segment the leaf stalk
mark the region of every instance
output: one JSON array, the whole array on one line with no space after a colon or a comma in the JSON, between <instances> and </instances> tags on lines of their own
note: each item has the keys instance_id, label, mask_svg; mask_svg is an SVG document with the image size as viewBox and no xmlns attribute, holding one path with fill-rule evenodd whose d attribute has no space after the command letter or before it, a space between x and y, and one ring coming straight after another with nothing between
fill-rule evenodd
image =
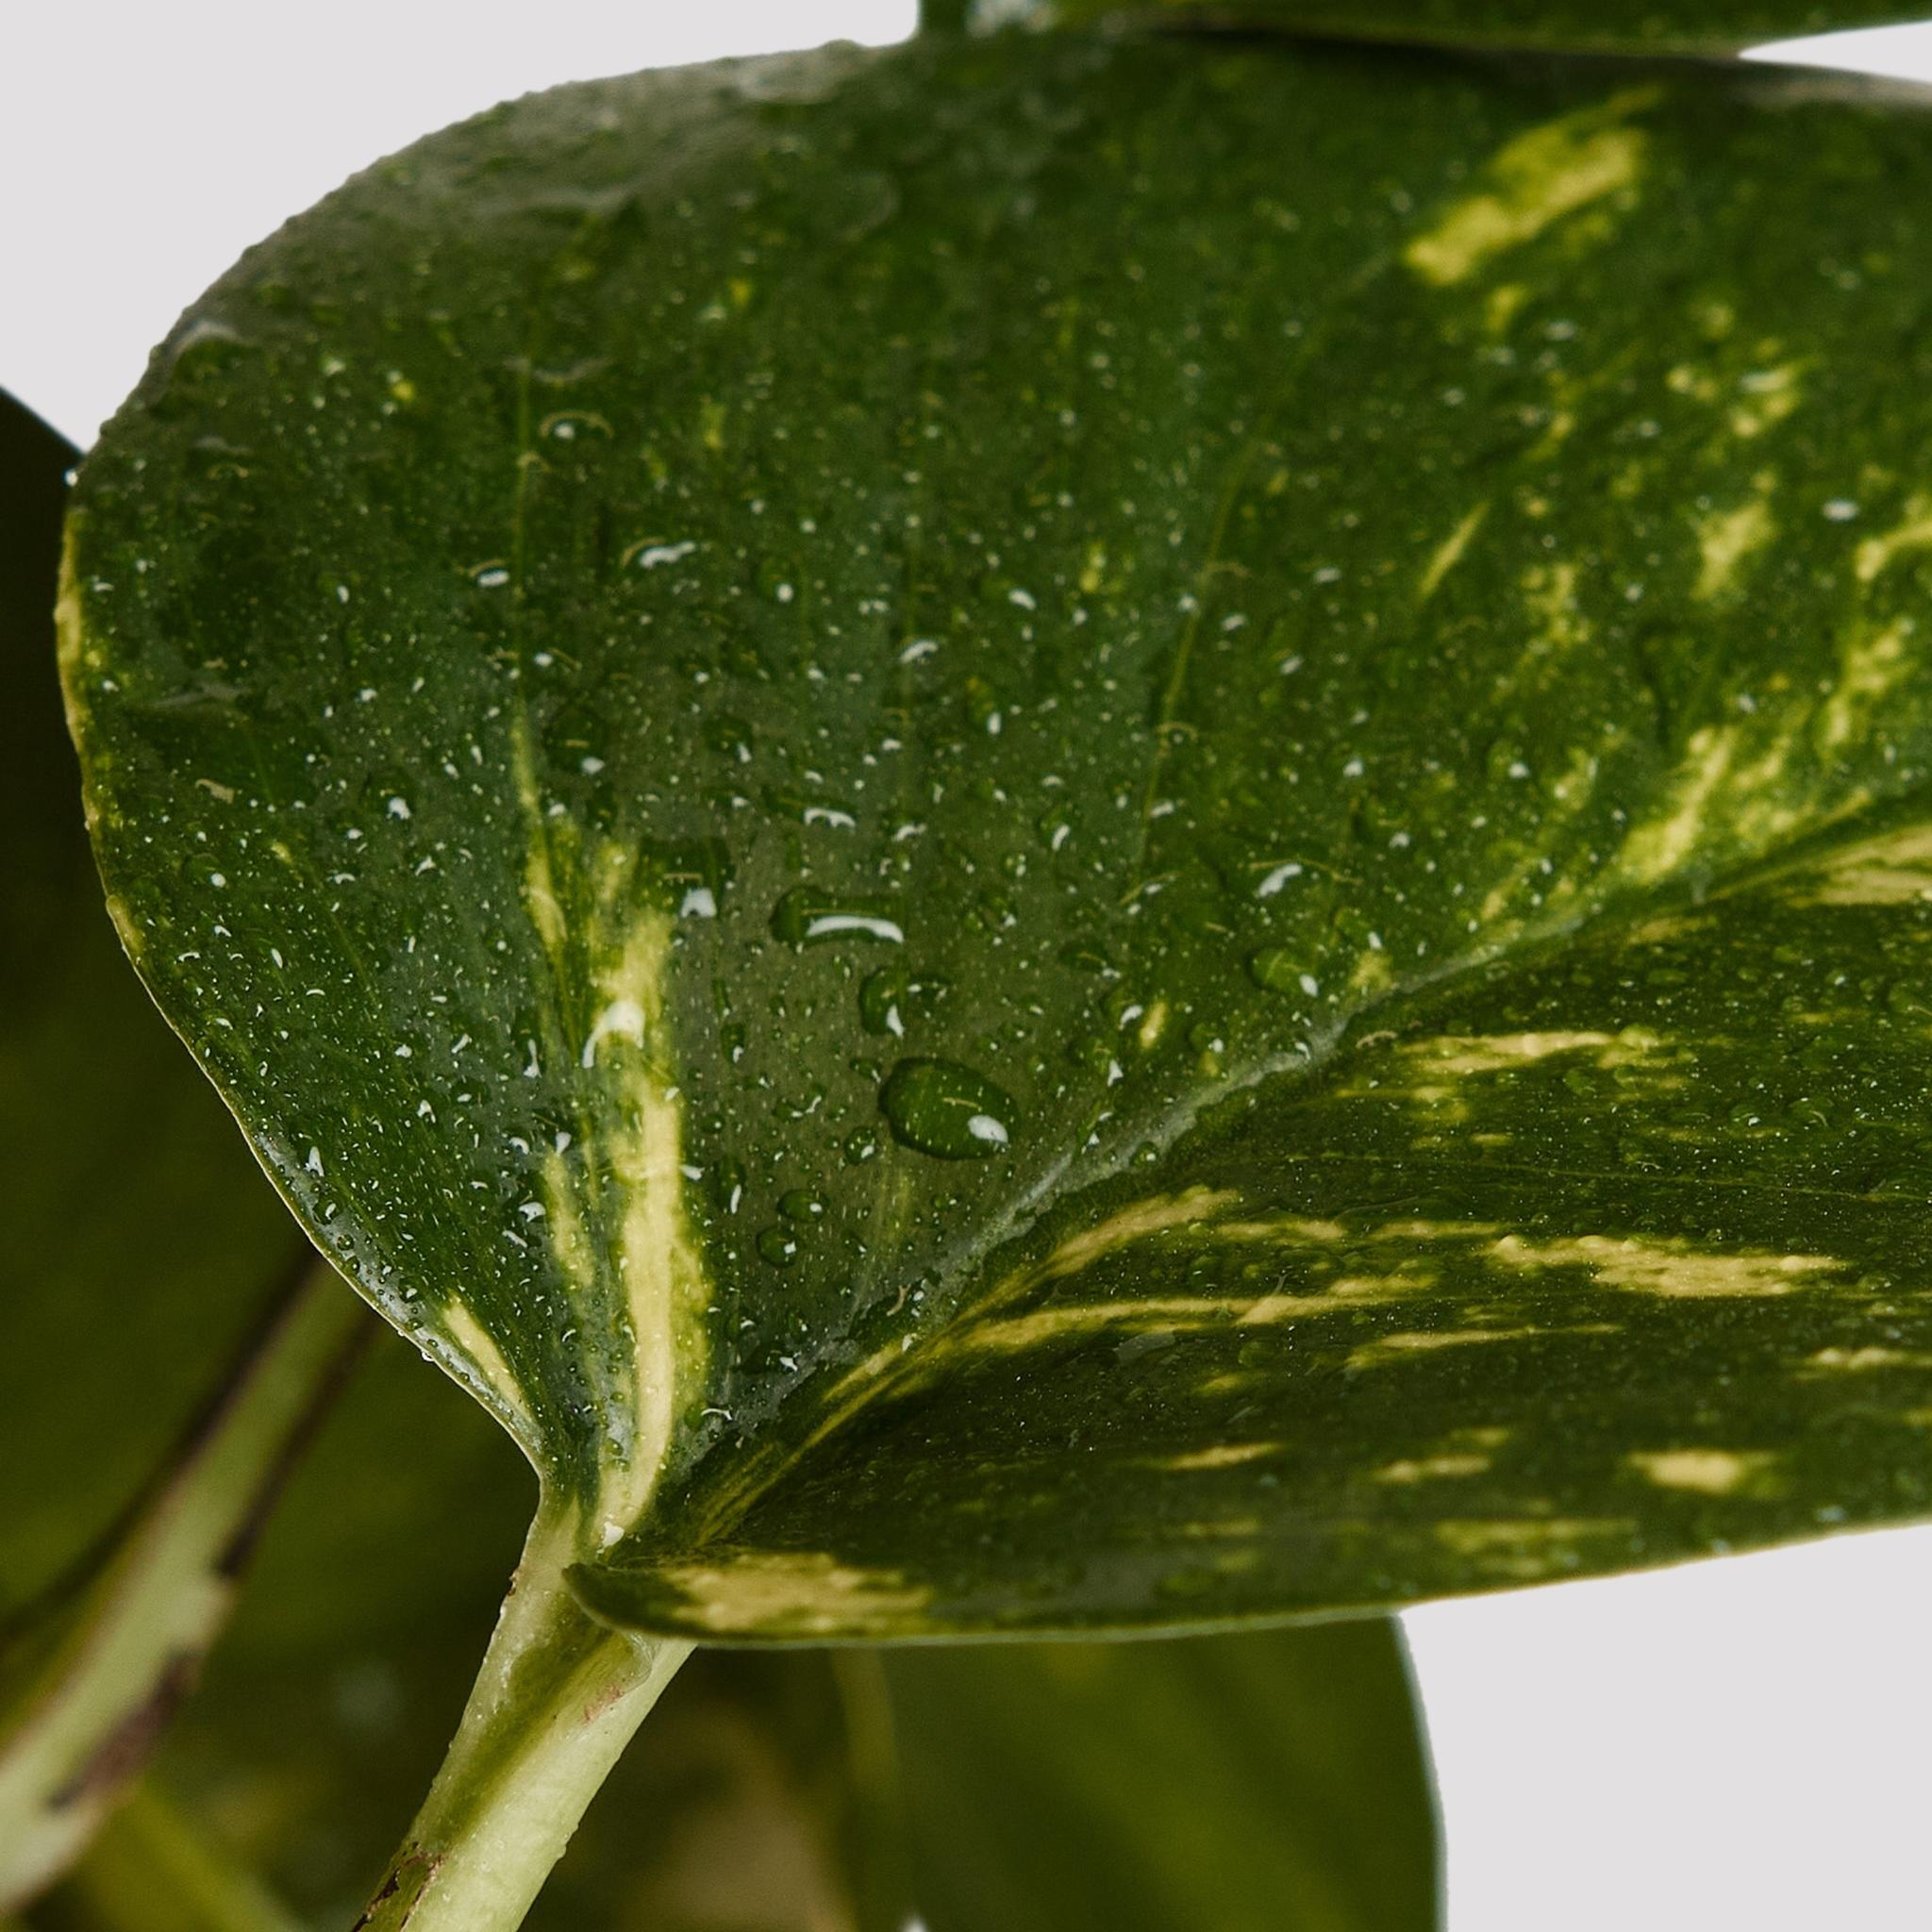
<instances>
[{"instance_id":1,"label":"leaf stalk","mask_svg":"<svg viewBox=\"0 0 1932 1932\"><path fill-rule=\"evenodd\" d=\"M590 1617L564 1582L564 1572L576 1556L575 1512L541 1507L454 1741L421 1810L356 1929L362 1932L514 1932L610 1769L693 1645L682 1640L646 1638L610 1628Z\"/></svg>"}]
</instances>

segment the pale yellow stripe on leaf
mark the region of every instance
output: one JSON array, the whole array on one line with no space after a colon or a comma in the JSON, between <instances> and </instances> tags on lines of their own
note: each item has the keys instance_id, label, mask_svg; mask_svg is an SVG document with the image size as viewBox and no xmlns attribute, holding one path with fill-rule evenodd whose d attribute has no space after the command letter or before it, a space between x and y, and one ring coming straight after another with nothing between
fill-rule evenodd
<instances>
[{"instance_id":1,"label":"pale yellow stripe on leaf","mask_svg":"<svg viewBox=\"0 0 1932 1932\"><path fill-rule=\"evenodd\" d=\"M1234 1191L1196 1187L1175 1195L1150 1197L1115 1212L1094 1226L1066 1239L1041 1261L1003 1279L985 1298L984 1308L1006 1306L1030 1290L1081 1272L1106 1257L1141 1240L1214 1218L1235 1205L1241 1197ZM854 1367L829 1391L829 1402L836 1405L888 1374L904 1359L906 1344L894 1340ZM959 1344L960 1331L941 1330L924 1344L927 1350L941 1351ZM985 1318L970 1309L960 1320L985 1324Z\"/></svg>"},{"instance_id":2,"label":"pale yellow stripe on leaf","mask_svg":"<svg viewBox=\"0 0 1932 1932\"><path fill-rule=\"evenodd\" d=\"M1278 1455L1286 1445L1280 1440L1231 1444L1223 1444L1161 1458L1158 1467L1175 1473L1206 1472L1236 1467Z\"/></svg>"},{"instance_id":3,"label":"pale yellow stripe on leaf","mask_svg":"<svg viewBox=\"0 0 1932 1932\"><path fill-rule=\"evenodd\" d=\"M529 1421L520 1386L493 1338L484 1329L465 1302L451 1300L439 1312L441 1324L450 1341L472 1369L490 1405L523 1425Z\"/></svg>"},{"instance_id":4,"label":"pale yellow stripe on leaf","mask_svg":"<svg viewBox=\"0 0 1932 1932\"><path fill-rule=\"evenodd\" d=\"M1879 1344L1866 1344L1855 1347L1828 1347L1818 1351L1807 1358L1806 1373L1809 1374L1861 1374L1898 1368L1924 1369L1932 1366L1932 1355L1922 1351L1910 1351Z\"/></svg>"},{"instance_id":5,"label":"pale yellow stripe on leaf","mask_svg":"<svg viewBox=\"0 0 1932 1932\"><path fill-rule=\"evenodd\" d=\"M1857 625L1847 636L1841 649L1840 678L1825 697L1818 726L1822 748L1828 753L1840 750L1867 724L1874 708L1910 675L1916 667L1907 649L1916 627L1911 618L1901 618L1875 631Z\"/></svg>"},{"instance_id":6,"label":"pale yellow stripe on leaf","mask_svg":"<svg viewBox=\"0 0 1932 1932\"><path fill-rule=\"evenodd\" d=\"M1697 848L1707 830L1707 819L1726 780L1738 752L1739 739L1736 726L1705 725L1691 735L1685 756L1673 778L1671 803L1661 811L1637 824L1625 840L1621 867L1641 883L1657 880L1679 869Z\"/></svg>"},{"instance_id":7,"label":"pale yellow stripe on leaf","mask_svg":"<svg viewBox=\"0 0 1932 1932\"><path fill-rule=\"evenodd\" d=\"M1354 1349L1346 1359L1351 1369L1374 1367L1420 1355L1468 1346L1557 1337L1613 1332L1604 1324L1577 1324L1551 1327L1531 1324L1502 1327L1478 1327L1405 1332L1386 1336Z\"/></svg>"},{"instance_id":8,"label":"pale yellow stripe on leaf","mask_svg":"<svg viewBox=\"0 0 1932 1932\"><path fill-rule=\"evenodd\" d=\"M1491 1465L1491 1457L1480 1452L1445 1453L1419 1458L1402 1458L1383 1466L1373 1473L1371 1480L1383 1484L1408 1485L1432 1481L1463 1478L1486 1473Z\"/></svg>"},{"instance_id":9,"label":"pale yellow stripe on leaf","mask_svg":"<svg viewBox=\"0 0 1932 1932\"><path fill-rule=\"evenodd\" d=\"M1433 1538L1441 1547L1496 1575L1532 1578L1546 1575L1560 1559L1576 1552L1584 1544L1628 1537L1636 1526L1630 1519L1531 1518L1447 1521L1433 1525Z\"/></svg>"},{"instance_id":10,"label":"pale yellow stripe on leaf","mask_svg":"<svg viewBox=\"0 0 1932 1932\"><path fill-rule=\"evenodd\" d=\"M1860 582L1871 583L1898 558L1912 551L1932 547L1932 494L1918 491L1909 499L1901 521L1890 530L1860 541L1855 556L1855 569Z\"/></svg>"},{"instance_id":11,"label":"pale yellow stripe on leaf","mask_svg":"<svg viewBox=\"0 0 1932 1932\"><path fill-rule=\"evenodd\" d=\"M1791 896L1797 904L1890 906L1932 898L1932 823L1907 825L1852 844L1797 875Z\"/></svg>"},{"instance_id":12,"label":"pale yellow stripe on leaf","mask_svg":"<svg viewBox=\"0 0 1932 1932\"><path fill-rule=\"evenodd\" d=\"M520 714L513 723L511 733L512 773L524 816L525 851L522 886L525 908L556 974L562 971L567 923L557 890L550 848L550 822L544 818L528 724Z\"/></svg>"},{"instance_id":13,"label":"pale yellow stripe on leaf","mask_svg":"<svg viewBox=\"0 0 1932 1932\"><path fill-rule=\"evenodd\" d=\"M774 1627L799 1636L822 1633L845 1636L890 1632L923 1611L932 1600L931 1589L908 1583L901 1572L857 1568L824 1553L763 1552L734 1557L724 1563L667 1565L658 1574L683 1597L686 1611L720 1638Z\"/></svg>"},{"instance_id":14,"label":"pale yellow stripe on leaf","mask_svg":"<svg viewBox=\"0 0 1932 1932\"><path fill-rule=\"evenodd\" d=\"M1776 1457L1765 1452L1736 1452L1708 1448L1679 1448L1648 1452L1632 1452L1625 1459L1632 1468L1657 1487L1714 1495L1726 1495L1759 1482Z\"/></svg>"},{"instance_id":15,"label":"pale yellow stripe on leaf","mask_svg":"<svg viewBox=\"0 0 1932 1932\"><path fill-rule=\"evenodd\" d=\"M1699 574L1692 594L1701 601L1712 600L1730 589L1743 561L1770 541L1776 526L1768 506L1761 498L1726 511L1713 512L1699 521L1695 529L1699 552Z\"/></svg>"},{"instance_id":16,"label":"pale yellow stripe on leaf","mask_svg":"<svg viewBox=\"0 0 1932 1932\"><path fill-rule=\"evenodd\" d=\"M1827 1256L1748 1251L1710 1252L1679 1239L1588 1235L1536 1241L1510 1234L1493 1242L1489 1253L1505 1267L1524 1272L1586 1267L1600 1284L1632 1291L1674 1298L1778 1296L1818 1284L1820 1277L1843 1271L1845 1263Z\"/></svg>"},{"instance_id":17,"label":"pale yellow stripe on leaf","mask_svg":"<svg viewBox=\"0 0 1932 1932\"><path fill-rule=\"evenodd\" d=\"M1404 248L1404 260L1426 281L1443 288L1460 282L1505 252L1529 242L1566 216L1634 184L1642 169L1647 137L1624 123L1658 98L1656 89L1634 90L1516 137L1494 156L1484 172L1485 186L1453 203Z\"/></svg>"},{"instance_id":18,"label":"pale yellow stripe on leaf","mask_svg":"<svg viewBox=\"0 0 1932 1932\"><path fill-rule=\"evenodd\" d=\"M605 1507L614 1519L626 1524L639 1517L666 1458L678 1411L702 1378L705 1344L701 1317L707 1295L703 1265L684 1214L680 1107L665 1075L671 1058L663 1039L672 921L655 910L638 916L598 976L606 1011L638 1016L637 1032L612 1027L602 1038L606 1055L618 1048L606 1074L619 1122L609 1152L611 1170L624 1191L618 1259L635 1360L637 1415L627 1465L608 1473Z\"/></svg>"},{"instance_id":19,"label":"pale yellow stripe on leaf","mask_svg":"<svg viewBox=\"0 0 1932 1932\"><path fill-rule=\"evenodd\" d=\"M1419 578L1417 597L1419 602L1426 602L1433 596L1442 581L1459 561L1489 514L1491 502L1485 499L1475 505L1433 551Z\"/></svg>"}]
</instances>

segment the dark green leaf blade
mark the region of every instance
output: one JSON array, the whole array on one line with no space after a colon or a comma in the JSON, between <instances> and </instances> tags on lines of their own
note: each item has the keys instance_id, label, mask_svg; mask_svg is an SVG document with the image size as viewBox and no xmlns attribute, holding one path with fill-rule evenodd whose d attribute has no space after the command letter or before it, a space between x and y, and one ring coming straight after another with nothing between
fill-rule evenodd
<instances>
[{"instance_id":1,"label":"dark green leaf blade","mask_svg":"<svg viewBox=\"0 0 1932 1932\"><path fill-rule=\"evenodd\" d=\"M1331 38L1482 48L1619 53L1724 54L1784 39L1906 22L1924 16L1906 0L1838 0L1823 5L1807 0L1370 0L1351 8L1328 0L976 0L966 18L984 25L1088 26L1110 21L1150 25L1273 30Z\"/></svg>"},{"instance_id":2,"label":"dark green leaf blade","mask_svg":"<svg viewBox=\"0 0 1932 1932\"><path fill-rule=\"evenodd\" d=\"M0 1293L0 1616L17 1612L77 1561L150 1474L305 1244L270 1191L261 1186L231 1121L156 1016L114 941L74 796L76 772L61 724L52 619L66 473L78 454L12 398L0 391L0 639L8 692L0 710L0 809L9 833L0 908L0 1203L7 1229L5 1291Z\"/></svg>"},{"instance_id":3,"label":"dark green leaf blade","mask_svg":"<svg viewBox=\"0 0 1932 1932\"><path fill-rule=\"evenodd\" d=\"M291 1200L387 1314L475 1388L579 1512L585 1595L608 1617L742 1641L1211 1622L1623 1566L1927 1507L1899 1451L1924 1371L1899 1335L1924 1201L1898 1191L1855 1227L1864 1170L1822 1174L1835 1244L1801 1237L1744 1109L1815 1037L1834 979L1912 945L1917 905L1825 906L1805 969L1732 1050L1707 1000L1794 973L1749 883L1910 824L1932 738L1917 600L1932 517L1918 479L1926 121L1914 96L1738 70L1491 65L1244 44L1012 37L607 83L520 103L363 177L252 257L189 318L88 469L75 536L67 661L105 867L149 982L231 1097ZM1722 882L1713 934L1736 970L1635 1001L1626 949ZM1427 1040L1470 1093L1425 1129L1374 1097ZM1897 1371L1877 1432L1807 1378L1821 1347ZM1640 1298L1599 1242L1672 1279L1800 1280L1801 1293ZM1620 1091L1613 1171L1596 1086L1652 1054L1725 1095L1713 1115L1663 1077ZM1859 1046L1908 1088L1912 1047L1851 1014ZM1808 1095L1856 1120L1857 1091L1823 1063Z\"/></svg>"},{"instance_id":4,"label":"dark green leaf blade","mask_svg":"<svg viewBox=\"0 0 1932 1932\"><path fill-rule=\"evenodd\" d=\"M367 1321L257 1178L228 1120L152 1010L112 941L76 815L54 674L53 605L66 472L75 454L9 397L0 393L0 647L8 694L0 792L12 836L0 907L0 1183L11 1272L0 1309L0 1511L8 1530L0 1578L0 1907L33 1896L74 1857L140 1769L225 1616L256 1523ZM258 1331L236 1351L239 1324Z\"/></svg>"},{"instance_id":5,"label":"dark green leaf blade","mask_svg":"<svg viewBox=\"0 0 1932 1932\"><path fill-rule=\"evenodd\" d=\"M1388 1620L1154 1642L906 1648L887 1654L924 1921L932 1932L1034 1932L1091 1922L1137 1932L1212 1925L1219 1932L1425 1932L1439 1924L1439 1861L1433 1794L1400 1638Z\"/></svg>"}]
</instances>

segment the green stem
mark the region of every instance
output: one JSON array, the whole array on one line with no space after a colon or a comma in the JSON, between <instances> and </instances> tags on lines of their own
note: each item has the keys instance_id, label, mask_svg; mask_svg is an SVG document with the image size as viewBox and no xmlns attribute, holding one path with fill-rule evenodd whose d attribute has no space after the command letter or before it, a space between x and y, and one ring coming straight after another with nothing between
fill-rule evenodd
<instances>
[{"instance_id":1,"label":"green stem","mask_svg":"<svg viewBox=\"0 0 1932 1932\"><path fill-rule=\"evenodd\" d=\"M300 1279L148 1490L95 1554L10 1634L0 1658L0 1912L21 1906L72 1862L138 1774L229 1611L246 1557L285 1476L372 1327L361 1306L331 1270L308 1257Z\"/></svg>"},{"instance_id":2,"label":"green stem","mask_svg":"<svg viewBox=\"0 0 1932 1932\"><path fill-rule=\"evenodd\" d=\"M432 1789L357 1930L368 1932L512 1932L522 1920L612 1765L692 1646L685 1641L642 1638L616 1631L588 1616L563 1581L575 1553L575 1517L547 1507L540 1510L460 1725Z\"/></svg>"},{"instance_id":3,"label":"green stem","mask_svg":"<svg viewBox=\"0 0 1932 1932\"><path fill-rule=\"evenodd\" d=\"M919 32L965 32L974 7L974 0L920 0Z\"/></svg>"}]
</instances>

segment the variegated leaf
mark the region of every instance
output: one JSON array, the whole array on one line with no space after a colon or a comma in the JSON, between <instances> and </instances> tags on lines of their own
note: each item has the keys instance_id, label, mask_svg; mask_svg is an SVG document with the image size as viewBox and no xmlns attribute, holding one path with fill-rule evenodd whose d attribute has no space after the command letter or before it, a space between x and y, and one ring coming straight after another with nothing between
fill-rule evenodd
<instances>
[{"instance_id":1,"label":"variegated leaf","mask_svg":"<svg viewBox=\"0 0 1932 1932\"><path fill-rule=\"evenodd\" d=\"M1035 25L1081 26L1117 20L1137 25L1277 30L1350 41L1413 42L1430 45L1582 51L1707 54L1732 52L1777 40L1911 20L1923 14L1907 0L1838 0L1838 4L1807 4L1807 0L1369 0L1353 8L1332 0L939 0L940 21L992 28L1023 22Z\"/></svg>"},{"instance_id":2,"label":"variegated leaf","mask_svg":"<svg viewBox=\"0 0 1932 1932\"><path fill-rule=\"evenodd\" d=\"M83 475L64 605L67 679L108 891L135 958L308 1224L388 1317L472 1386L576 1512L582 1593L608 1618L735 1641L1209 1623L1621 1567L1924 1511L1932 1339L1921 1300L1923 803L1932 715L1921 614L1932 514L1923 447L1932 143L1917 96L1739 69L1452 64L1260 42L1008 36L646 76L541 95L431 140L361 177L250 256L185 319Z\"/></svg>"}]
</instances>

